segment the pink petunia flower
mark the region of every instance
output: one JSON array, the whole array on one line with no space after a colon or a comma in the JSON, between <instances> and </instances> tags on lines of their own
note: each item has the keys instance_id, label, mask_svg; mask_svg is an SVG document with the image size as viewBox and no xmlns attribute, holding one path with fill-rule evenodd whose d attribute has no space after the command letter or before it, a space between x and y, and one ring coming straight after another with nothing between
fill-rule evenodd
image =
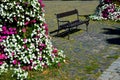
<instances>
[{"instance_id":1,"label":"pink petunia flower","mask_svg":"<svg viewBox=\"0 0 120 80\"><path fill-rule=\"evenodd\" d=\"M20 61L16 62L19 64L17 65L20 65Z\"/></svg>"},{"instance_id":2,"label":"pink petunia flower","mask_svg":"<svg viewBox=\"0 0 120 80\"><path fill-rule=\"evenodd\" d=\"M24 28L21 30L25 33L26 32L26 28Z\"/></svg>"},{"instance_id":3,"label":"pink petunia flower","mask_svg":"<svg viewBox=\"0 0 120 80\"><path fill-rule=\"evenodd\" d=\"M54 48L52 52L53 53L58 53L58 52L57 48Z\"/></svg>"},{"instance_id":4,"label":"pink petunia flower","mask_svg":"<svg viewBox=\"0 0 120 80\"><path fill-rule=\"evenodd\" d=\"M30 22L32 23L36 23L36 20L31 20Z\"/></svg>"},{"instance_id":5,"label":"pink petunia flower","mask_svg":"<svg viewBox=\"0 0 120 80\"><path fill-rule=\"evenodd\" d=\"M22 69L25 70L32 70L32 68L29 64L28 66L23 66Z\"/></svg>"},{"instance_id":6,"label":"pink petunia flower","mask_svg":"<svg viewBox=\"0 0 120 80\"><path fill-rule=\"evenodd\" d=\"M8 58L4 55L6 54L0 54L0 59L5 59Z\"/></svg>"},{"instance_id":7,"label":"pink petunia flower","mask_svg":"<svg viewBox=\"0 0 120 80\"><path fill-rule=\"evenodd\" d=\"M38 39L41 37L39 36L34 37Z\"/></svg>"},{"instance_id":8,"label":"pink petunia flower","mask_svg":"<svg viewBox=\"0 0 120 80\"><path fill-rule=\"evenodd\" d=\"M46 45L42 43L38 46L45 47L46 47Z\"/></svg>"},{"instance_id":9,"label":"pink petunia flower","mask_svg":"<svg viewBox=\"0 0 120 80\"><path fill-rule=\"evenodd\" d=\"M42 61L42 57L40 57L39 60Z\"/></svg>"},{"instance_id":10,"label":"pink petunia flower","mask_svg":"<svg viewBox=\"0 0 120 80\"><path fill-rule=\"evenodd\" d=\"M28 39L24 38L23 41L26 42L27 40Z\"/></svg>"},{"instance_id":11,"label":"pink petunia flower","mask_svg":"<svg viewBox=\"0 0 120 80\"><path fill-rule=\"evenodd\" d=\"M26 23L25 21L25 26L27 26L30 22L28 20Z\"/></svg>"},{"instance_id":12,"label":"pink petunia flower","mask_svg":"<svg viewBox=\"0 0 120 80\"><path fill-rule=\"evenodd\" d=\"M44 22L43 26L47 27L49 26L45 23Z\"/></svg>"},{"instance_id":13,"label":"pink petunia flower","mask_svg":"<svg viewBox=\"0 0 120 80\"><path fill-rule=\"evenodd\" d=\"M39 3L42 3L42 0L38 0Z\"/></svg>"},{"instance_id":14,"label":"pink petunia flower","mask_svg":"<svg viewBox=\"0 0 120 80\"><path fill-rule=\"evenodd\" d=\"M5 31L7 30L6 26L2 26L2 30Z\"/></svg>"},{"instance_id":15,"label":"pink petunia flower","mask_svg":"<svg viewBox=\"0 0 120 80\"><path fill-rule=\"evenodd\" d=\"M12 56L14 56L14 52L12 52Z\"/></svg>"},{"instance_id":16,"label":"pink petunia flower","mask_svg":"<svg viewBox=\"0 0 120 80\"><path fill-rule=\"evenodd\" d=\"M61 66L60 62L57 64L59 68Z\"/></svg>"},{"instance_id":17,"label":"pink petunia flower","mask_svg":"<svg viewBox=\"0 0 120 80\"><path fill-rule=\"evenodd\" d=\"M16 5L19 5L20 3L21 2L17 2Z\"/></svg>"},{"instance_id":18,"label":"pink petunia flower","mask_svg":"<svg viewBox=\"0 0 120 80\"><path fill-rule=\"evenodd\" d=\"M16 28L13 28L14 31L16 31Z\"/></svg>"},{"instance_id":19,"label":"pink petunia flower","mask_svg":"<svg viewBox=\"0 0 120 80\"><path fill-rule=\"evenodd\" d=\"M6 39L8 37L6 36L1 36L0 38L2 39Z\"/></svg>"},{"instance_id":20,"label":"pink petunia flower","mask_svg":"<svg viewBox=\"0 0 120 80\"><path fill-rule=\"evenodd\" d=\"M10 26L9 31L13 31L13 27L12 29Z\"/></svg>"},{"instance_id":21,"label":"pink petunia flower","mask_svg":"<svg viewBox=\"0 0 120 80\"><path fill-rule=\"evenodd\" d=\"M24 44L23 47L27 50L28 49L26 44Z\"/></svg>"},{"instance_id":22,"label":"pink petunia flower","mask_svg":"<svg viewBox=\"0 0 120 80\"><path fill-rule=\"evenodd\" d=\"M0 42L2 42L4 40L0 38Z\"/></svg>"},{"instance_id":23,"label":"pink petunia flower","mask_svg":"<svg viewBox=\"0 0 120 80\"><path fill-rule=\"evenodd\" d=\"M39 48L40 51L44 50L42 49L44 48Z\"/></svg>"},{"instance_id":24,"label":"pink petunia flower","mask_svg":"<svg viewBox=\"0 0 120 80\"><path fill-rule=\"evenodd\" d=\"M30 63L33 63L33 60L30 60Z\"/></svg>"},{"instance_id":25,"label":"pink petunia flower","mask_svg":"<svg viewBox=\"0 0 120 80\"><path fill-rule=\"evenodd\" d=\"M17 18L15 16L14 20L17 22Z\"/></svg>"},{"instance_id":26,"label":"pink petunia flower","mask_svg":"<svg viewBox=\"0 0 120 80\"><path fill-rule=\"evenodd\" d=\"M0 61L0 65L4 64L3 63L3 61Z\"/></svg>"},{"instance_id":27,"label":"pink petunia flower","mask_svg":"<svg viewBox=\"0 0 120 80\"><path fill-rule=\"evenodd\" d=\"M42 2L41 7L45 7L45 6Z\"/></svg>"},{"instance_id":28,"label":"pink petunia flower","mask_svg":"<svg viewBox=\"0 0 120 80\"><path fill-rule=\"evenodd\" d=\"M15 61L14 59L12 63L15 65L17 64L17 60L15 58Z\"/></svg>"},{"instance_id":29,"label":"pink petunia flower","mask_svg":"<svg viewBox=\"0 0 120 80\"><path fill-rule=\"evenodd\" d=\"M40 2L41 7L45 7L45 6L42 2L42 0L38 0L39 4Z\"/></svg>"},{"instance_id":30,"label":"pink petunia flower","mask_svg":"<svg viewBox=\"0 0 120 80\"><path fill-rule=\"evenodd\" d=\"M45 26L45 32L46 30L45 34L48 35L48 25L45 23L42 25Z\"/></svg>"}]
</instances>

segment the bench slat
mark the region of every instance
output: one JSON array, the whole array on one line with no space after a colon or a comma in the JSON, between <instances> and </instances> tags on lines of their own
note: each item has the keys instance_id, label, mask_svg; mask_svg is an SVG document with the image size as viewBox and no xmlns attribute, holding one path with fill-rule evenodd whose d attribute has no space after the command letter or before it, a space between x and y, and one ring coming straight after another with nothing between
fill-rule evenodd
<instances>
[{"instance_id":1,"label":"bench slat","mask_svg":"<svg viewBox=\"0 0 120 80\"><path fill-rule=\"evenodd\" d=\"M60 18L68 16L75 14L79 13L78 12L76 9L74 10L65 12L57 14L56 13L57 18Z\"/></svg>"}]
</instances>

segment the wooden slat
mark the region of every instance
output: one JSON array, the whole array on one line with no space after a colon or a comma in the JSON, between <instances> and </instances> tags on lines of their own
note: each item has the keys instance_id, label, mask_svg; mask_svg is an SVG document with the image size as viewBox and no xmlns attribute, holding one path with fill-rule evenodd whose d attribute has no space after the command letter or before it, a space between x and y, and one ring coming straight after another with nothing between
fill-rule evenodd
<instances>
[{"instance_id":1,"label":"wooden slat","mask_svg":"<svg viewBox=\"0 0 120 80\"><path fill-rule=\"evenodd\" d=\"M78 14L78 12L75 8L75 10L73 10L61 13L57 14L56 13L57 18L61 18L67 16L73 15L74 14Z\"/></svg>"}]
</instances>

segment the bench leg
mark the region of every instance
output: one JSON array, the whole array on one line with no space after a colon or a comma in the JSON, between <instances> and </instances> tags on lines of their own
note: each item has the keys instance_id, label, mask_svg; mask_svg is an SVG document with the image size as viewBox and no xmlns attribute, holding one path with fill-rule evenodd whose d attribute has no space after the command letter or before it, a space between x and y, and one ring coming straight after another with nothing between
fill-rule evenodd
<instances>
[{"instance_id":1,"label":"bench leg","mask_svg":"<svg viewBox=\"0 0 120 80\"><path fill-rule=\"evenodd\" d=\"M88 28L89 22L87 22L86 25L86 30L88 33Z\"/></svg>"},{"instance_id":2,"label":"bench leg","mask_svg":"<svg viewBox=\"0 0 120 80\"><path fill-rule=\"evenodd\" d=\"M68 39L69 41L70 33L70 27L68 30Z\"/></svg>"},{"instance_id":3,"label":"bench leg","mask_svg":"<svg viewBox=\"0 0 120 80\"><path fill-rule=\"evenodd\" d=\"M57 36L59 33L59 29L57 32Z\"/></svg>"},{"instance_id":4,"label":"bench leg","mask_svg":"<svg viewBox=\"0 0 120 80\"><path fill-rule=\"evenodd\" d=\"M76 26L76 29L78 29L78 26Z\"/></svg>"},{"instance_id":5,"label":"bench leg","mask_svg":"<svg viewBox=\"0 0 120 80\"><path fill-rule=\"evenodd\" d=\"M57 34L58 36L60 28L58 26Z\"/></svg>"}]
</instances>

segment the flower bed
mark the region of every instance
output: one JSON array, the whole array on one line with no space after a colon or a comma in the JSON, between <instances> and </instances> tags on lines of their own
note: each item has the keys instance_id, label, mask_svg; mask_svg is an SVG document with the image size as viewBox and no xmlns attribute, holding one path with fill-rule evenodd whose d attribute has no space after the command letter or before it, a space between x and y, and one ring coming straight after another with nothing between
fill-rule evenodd
<instances>
[{"instance_id":1,"label":"flower bed","mask_svg":"<svg viewBox=\"0 0 120 80\"><path fill-rule=\"evenodd\" d=\"M120 0L115 1L117 0L101 0L100 4L98 5L97 10L95 14L90 16L91 19L96 20L109 20L120 21Z\"/></svg>"},{"instance_id":2,"label":"flower bed","mask_svg":"<svg viewBox=\"0 0 120 80\"><path fill-rule=\"evenodd\" d=\"M7 72L9 70L13 70L14 72L12 76L22 80L27 78L28 74L27 70L38 70L42 71L43 69L48 67L51 66L59 66L62 61L63 63L65 56L63 53L63 51L59 50L53 46L50 40L50 38L48 34L48 27L45 21L44 16L44 11L43 7L45 6L42 2L42 0L3 0L1 1L0 2L0 76L3 72Z\"/></svg>"}]
</instances>

